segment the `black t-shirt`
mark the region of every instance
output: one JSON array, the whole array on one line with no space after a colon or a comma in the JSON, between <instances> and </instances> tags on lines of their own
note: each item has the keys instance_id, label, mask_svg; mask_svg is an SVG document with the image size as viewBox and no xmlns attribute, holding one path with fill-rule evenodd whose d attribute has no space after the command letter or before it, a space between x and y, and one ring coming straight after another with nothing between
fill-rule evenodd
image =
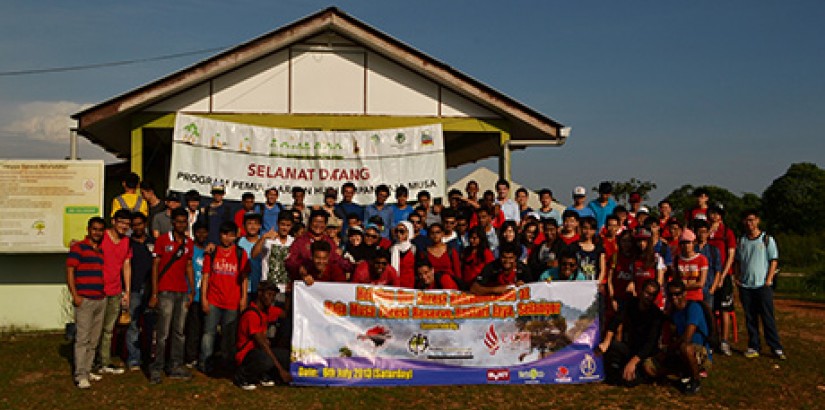
<instances>
[{"instance_id":1,"label":"black t-shirt","mask_svg":"<svg viewBox=\"0 0 825 410\"><path fill-rule=\"evenodd\" d=\"M142 244L135 240L130 240L130 244L132 252L131 266L132 270L131 281L131 292L137 292L149 288L149 281L151 278L151 273L153 260L154 238L147 235L146 239ZM158 268L163 269L162 266Z\"/></svg>"},{"instance_id":2,"label":"black t-shirt","mask_svg":"<svg viewBox=\"0 0 825 410\"><path fill-rule=\"evenodd\" d=\"M628 299L619 312L609 324L608 329L615 333L620 324L624 324L623 329L623 342L627 344L630 350L631 355L639 356L642 359L649 357L656 353L663 323L665 318L664 314L654 303L645 311L639 310L639 298L633 297Z\"/></svg>"},{"instance_id":3,"label":"black t-shirt","mask_svg":"<svg viewBox=\"0 0 825 410\"><path fill-rule=\"evenodd\" d=\"M600 244L595 244L593 249L589 251L584 250L579 243L577 243L571 246L575 251L579 265L580 270L588 280L597 280L600 274L600 258L603 253L604 255L604 247Z\"/></svg>"},{"instance_id":4,"label":"black t-shirt","mask_svg":"<svg viewBox=\"0 0 825 410\"><path fill-rule=\"evenodd\" d=\"M514 285L518 280L528 283L535 281L531 271L525 264L518 262L515 269L510 271L505 271L498 259L487 264L476 279L476 282L483 286L491 286Z\"/></svg>"}]
</instances>

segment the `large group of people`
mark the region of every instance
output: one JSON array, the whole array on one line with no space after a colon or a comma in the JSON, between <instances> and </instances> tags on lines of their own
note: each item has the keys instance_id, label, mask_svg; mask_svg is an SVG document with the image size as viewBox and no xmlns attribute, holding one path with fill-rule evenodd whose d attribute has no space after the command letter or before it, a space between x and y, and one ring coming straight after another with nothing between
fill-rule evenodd
<instances>
[{"instance_id":1,"label":"large group of people","mask_svg":"<svg viewBox=\"0 0 825 410\"><path fill-rule=\"evenodd\" d=\"M529 191L520 188L511 199L510 184L504 179L483 194L475 181L468 182L465 192L449 190L445 204L420 190L413 205L406 187L395 188L392 204L388 185L374 188L374 202L365 206L353 202L356 186L346 182L339 190L327 189L322 204L305 204L305 189L294 187L291 205L280 204L278 188L266 189L264 203L256 203L254 193L244 193L238 206L224 201L225 187L218 181L211 186L211 199L196 192L157 194L151 184L130 173L122 181L124 192L113 200L110 224L97 216L88 221L88 236L72 245L67 260L67 280L75 310L74 380L84 390L104 375L144 369L151 384L163 383L163 378L190 379L193 369L208 374L234 368L234 383L246 390L290 381L289 366L293 282L344 282L421 289L448 289L482 295L500 294L522 284L541 281L596 281L599 288L603 339L597 348L604 356L607 382L630 385L676 375L685 393L696 392L711 366L714 351L731 356L730 329L735 287L739 288L749 336L746 358L760 355L759 321L774 356L785 359L774 319L771 285L775 278L778 254L774 239L760 230L758 211L746 211L739 239L723 222L724 208L700 189L695 192L696 206L677 218L668 200L661 201L655 212L642 205L642 195L631 193L627 207L616 203L610 182L600 183L597 197L588 202L586 188L574 188L571 206L561 211L550 188L539 191L540 208L528 207ZM125 334L125 369L111 361L113 328L125 314L128 324Z\"/></svg>"}]
</instances>

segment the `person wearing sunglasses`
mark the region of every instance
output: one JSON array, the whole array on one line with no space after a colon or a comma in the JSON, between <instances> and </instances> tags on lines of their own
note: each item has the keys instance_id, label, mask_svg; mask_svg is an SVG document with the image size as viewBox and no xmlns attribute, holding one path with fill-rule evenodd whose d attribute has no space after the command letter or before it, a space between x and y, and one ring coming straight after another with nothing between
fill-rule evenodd
<instances>
[{"instance_id":1,"label":"person wearing sunglasses","mask_svg":"<svg viewBox=\"0 0 825 410\"><path fill-rule=\"evenodd\" d=\"M410 239L413 228L412 223L407 221L402 221L396 227L393 232L397 242L390 248L390 262L392 267L398 272L399 278L399 286L406 288L413 288L415 284L415 255L416 249Z\"/></svg>"},{"instance_id":2,"label":"person wearing sunglasses","mask_svg":"<svg viewBox=\"0 0 825 410\"><path fill-rule=\"evenodd\" d=\"M520 249L513 243L505 243L499 249L499 258L485 266L481 273L472 284L469 292L479 296L502 294L507 292L515 286L521 286L527 283L534 281L534 276L528 267L517 260Z\"/></svg>"},{"instance_id":3,"label":"person wearing sunglasses","mask_svg":"<svg viewBox=\"0 0 825 410\"><path fill-rule=\"evenodd\" d=\"M587 280L586 276L579 270L579 263L575 254L570 250L564 250L559 258L559 266L545 270L541 275L539 279L541 281L572 281Z\"/></svg>"},{"instance_id":4,"label":"person wearing sunglasses","mask_svg":"<svg viewBox=\"0 0 825 410\"><path fill-rule=\"evenodd\" d=\"M645 362L645 369L648 375L658 378L674 375L680 377L678 386L686 394L694 394L699 391L701 373L709 368L709 350L708 343L709 328L701 302L688 301L685 283L680 280L673 280L667 284L667 293L671 312L670 317L673 327L671 333L672 339L664 341L667 349Z\"/></svg>"},{"instance_id":5,"label":"person wearing sunglasses","mask_svg":"<svg viewBox=\"0 0 825 410\"><path fill-rule=\"evenodd\" d=\"M361 262L356 268L351 279L352 283L388 286L398 287L400 283L398 272L390 265L390 255L388 251L383 249L379 249L371 260Z\"/></svg>"}]
</instances>

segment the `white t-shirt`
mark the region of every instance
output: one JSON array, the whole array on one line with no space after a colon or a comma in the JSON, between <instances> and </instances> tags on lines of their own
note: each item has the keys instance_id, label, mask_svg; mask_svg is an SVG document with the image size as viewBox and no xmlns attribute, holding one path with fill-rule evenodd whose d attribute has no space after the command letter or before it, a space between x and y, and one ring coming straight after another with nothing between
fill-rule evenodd
<instances>
[{"instance_id":1,"label":"white t-shirt","mask_svg":"<svg viewBox=\"0 0 825 410\"><path fill-rule=\"evenodd\" d=\"M272 239L266 239L264 242L261 257L262 269L261 280L274 280L278 285L282 292L285 291L288 280L288 275L284 266L272 266L273 272L270 271L271 258L275 258L282 257L281 263L282 265L288 255L288 251L295 239L289 235L283 243L280 238ZM279 272L279 268L283 270ZM273 275L277 277L272 277Z\"/></svg>"}]
</instances>

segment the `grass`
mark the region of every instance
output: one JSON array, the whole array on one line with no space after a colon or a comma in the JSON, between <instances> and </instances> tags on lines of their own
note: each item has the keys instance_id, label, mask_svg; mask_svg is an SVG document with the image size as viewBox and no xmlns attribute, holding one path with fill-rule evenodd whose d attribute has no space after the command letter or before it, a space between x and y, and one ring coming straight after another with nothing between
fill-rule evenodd
<instances>
[{"instance_id":1,"label":"grass","mask_svg":"<svg viewBox=\"0 0 825 410\"><path fill-rule=\"evenodd\" d=\"M191 409L268 407L309 409L330 408L422 408L435 406L440 409L571 408L597 407L602 408L774 408L788 406L801 409L820 408L825 395L825 347L825 304L781 300L777 302L779 328L790 360L782 362L766 357L748 361L740 353L730 357L717 356L711 376L703 382L702 390L697 396L685 397L669 386L653 385L627 389L598 384L537 386L513 385L370 388L338 388L278 387L246 392L234 387L228 379L211 379L199 374L190 382L166 381L160 386L149 386L143 374L135 372L119 376L107 376L87 391L79 391L72 383L68 358L71 347L60 335L7 333L2 336L0 354L0 408L84 409L89 408L144 408ZM739 312L740 341L734 346L741 351L745 347L744 316Z\"/></svg>"}]
</instances>

